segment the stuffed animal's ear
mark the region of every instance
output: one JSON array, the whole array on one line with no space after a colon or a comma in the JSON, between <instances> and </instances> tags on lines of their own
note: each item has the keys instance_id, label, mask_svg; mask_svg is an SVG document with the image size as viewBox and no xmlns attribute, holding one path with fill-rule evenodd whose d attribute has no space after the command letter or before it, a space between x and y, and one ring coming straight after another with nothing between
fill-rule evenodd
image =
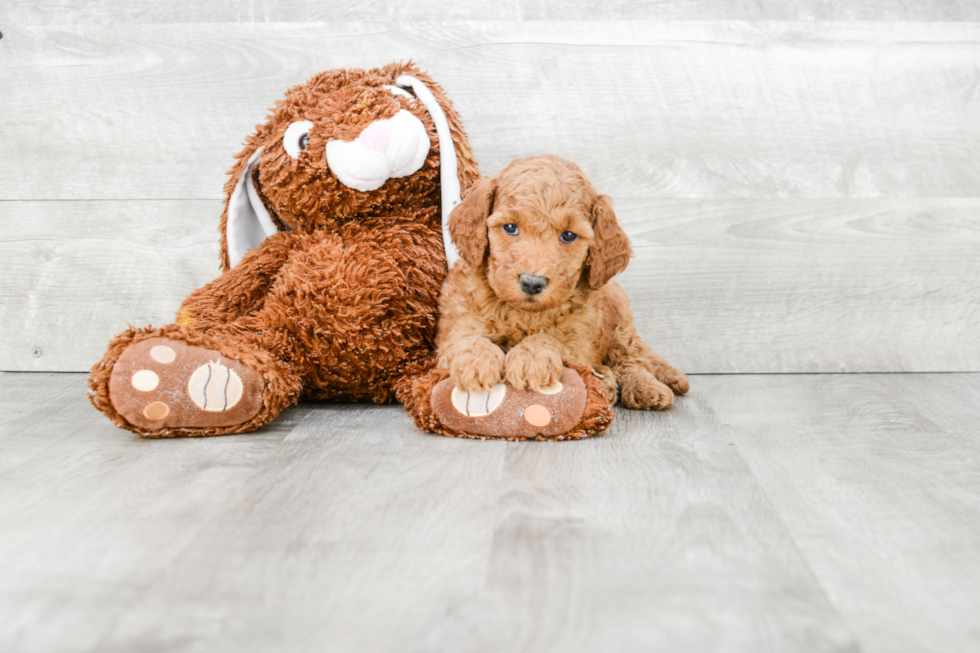
<instances>
[{"instance_id":1,"label":"stuffed animal's ear","mask_svg":"<svg viewBox=\"0 0 980 653\"><path fill-rule=\"evenodd\" d=\"M456 173L463 193L480 177L479 167L473 153L461 119L445 92L433 78L410 62L392 63L382 69L396 84L405 88L411 88L415 93L415 86L420 83L427 89L439 106L438 112L444 116L454 147L456 158ZM426 105L431 115L435 112L431 106ZM446 141L451 139L447 134Z\"/></svg>"},{"instance_id":2,"label":"stuffed animal's ear","mask_svg":"<svg viewBox=\"0 0 980 653\"><path fill-rule=\"evenodd\" d=\"M631 245L628 237L619 225L613 210L611 198L606 195L599 195L592 207L594 239L590 247L586 264L588 269L588 284L593 289L598 289L608 282L611 278L625 269L632 254Z\"/></svg>"},{"instance_id":3,"label":"stuffed animal's ear","mask_svg":"<svg viewBox=\"0 0 980 653\"><path fill-rule=\"evenodd\" d=\"M234 184L227 206L227 219L225 225L225 236L227 247L227 268L235 267L249 249L256 249L264 239L279 231L261 199L253 181L253 172L261 157L262 150L260 146L248 160L243 170Z\"/></svg>"},{"instance_id":4,"label":"stuffed animal's ear","mask_svg":"<svg viewBox=\"0 0 980 653\"><path fill-rule=\"evenodd\" d=\"M459 203L462 188L459 173L456 145L444 108L448 101L443 97L441 102L423 81L411 75L400 75L395 82L404 88L411 88L417 98L427 110L436 128L440 154L441 207L444 244L447 260L447 265L450 270L460 255L457 248L453 244L447 225L450 213ZM430 85L442 94L440 89L430 81Z\"/></svg>"},{"instance_id":5,"label":"stuffed animal's ear","mask_svg":"<svg viewBox=\"0 0 980 653\"><path fill-rule=\"evenodd\" d=\"M495 183L492 178L482 178L472 185L461 203L452 210L449 219L449 231L462 259L475 268L480 267L486 254L488 243L486 222L493 209Z\"/></svg>"}]
</instances>

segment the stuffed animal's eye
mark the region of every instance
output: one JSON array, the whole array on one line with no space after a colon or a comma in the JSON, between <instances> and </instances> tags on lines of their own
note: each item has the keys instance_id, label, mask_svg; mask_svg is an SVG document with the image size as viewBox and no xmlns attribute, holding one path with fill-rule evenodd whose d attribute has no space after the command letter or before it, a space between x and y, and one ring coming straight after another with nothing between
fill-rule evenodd
<instances>
[{"instance_id":1,"label":"stuffed animal's eye","mask_svg":"<svg viewBox=\"0 0 980 653\"><path fill-rule=\"evenodd\" d=\"M513 223L503 224L503 229L507 234L512 235L517 235L519 231L518 226Z\"/></svg>"},{"instance_id":2,"label":"stuffed animal's eye","mask_svg":"<svg viewBox=\"0 0 980 653\"><path fill-rule=\"evenodd\" d=\"M568 243L574 242L578 237L575 233L568 231L564 231L560 237L561 242Z\"/></svg>"},{"instance_id":3,"label":"stuffed animal's eye","mask_svg":"<svg viewBox=\"0 0 980 653\"><path fill-rule=\"evenodd\" d=\"M309 140L309 133L313 126L313 122L304 120L291 123L287 129L283 137L283 146L289 156L294 159L298 157L300 152L307 147Z\"/></svg>"}]
</instances>

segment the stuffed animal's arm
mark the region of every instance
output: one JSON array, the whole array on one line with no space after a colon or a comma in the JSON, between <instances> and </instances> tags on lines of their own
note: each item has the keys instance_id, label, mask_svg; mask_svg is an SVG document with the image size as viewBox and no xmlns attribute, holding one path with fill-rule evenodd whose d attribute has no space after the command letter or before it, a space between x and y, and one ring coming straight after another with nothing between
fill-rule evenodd
<instances>
[{"instance_id":1,"label":"stuffed animal's arm","mask_svg":"<svg viewBox=\"0 0 980 653\"><path fill-rule=\"evenodd\" d=\"M238 264L216 279L190 294L182 303L177 315L177 323L182 326L204 328L220 324L226 324L249 312L260 304L279 271L304 235L294 232L276 233L263 241L258 249L249 251Z\"/></svg>"}]
</instances>

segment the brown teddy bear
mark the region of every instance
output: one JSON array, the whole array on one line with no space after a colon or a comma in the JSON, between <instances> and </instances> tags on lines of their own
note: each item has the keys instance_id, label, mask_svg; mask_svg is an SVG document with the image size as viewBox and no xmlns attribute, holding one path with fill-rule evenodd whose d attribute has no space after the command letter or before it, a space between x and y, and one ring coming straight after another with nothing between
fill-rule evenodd
<instances>
[{"instance_id":1,"label":"brown teddy bear","mask_svg":"<svg viewBox=\"0 0 980 653\"><path fill-rule=\"evenodd\" d=\"M257 429L300 398L384 402L394 399L394 385L409 371L425 369L434 349L437 300L447 266L457 256L443 225L461 195L480 175L459 117L438 84L412 64L395 63L375 70L328 70L289 90L247 140L225 187L225 209L221 221L223 275L185 298L173 325L128 330L116 337L89 377L91 403L119 426L150 437L236 433Z\"/></svg>"}]
</instances>

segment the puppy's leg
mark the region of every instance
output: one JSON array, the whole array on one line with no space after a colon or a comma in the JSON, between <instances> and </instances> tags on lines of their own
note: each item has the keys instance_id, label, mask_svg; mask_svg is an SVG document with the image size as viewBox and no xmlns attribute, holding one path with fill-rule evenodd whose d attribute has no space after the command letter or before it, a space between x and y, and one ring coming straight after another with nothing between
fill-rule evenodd
<instances>
[{"instance_id":1,"label":"puppy's leg","mask_svg":"<svg viewBox=\"0 0 980 653\"><path fill-rule=\"evenodd\" d=\"M632 408L661 409L673 404L674 394L682 395L688 392L690 386L686 375L671 366L638 336L625 293L616 284L608 284L603 299L611 335L609 348L606 353L604 361L615 373L619 383L620 395L623 405Z\"/></svg>"},{"instance_id":2,"label":"puppy's leg","mask_svg":"<svg viewBox=\"0 0 980 653\"><path fill-rule=\"evenodd\" d=\"M647 347L645 366L659 381L669 386L674 393L678 395L685 395L689 390L690 386L686 375L670 365L659 355L651 350Z\"/></svg>"},{"instance_id":3,"label":"puppy's leg","mask_svg":"<svg viewBox=\"0 0 980 653\"><path fill-rule=\"evenodd\" d=\"M441 355L438 364L442 369L448 369L455 386L464 392L478 392L491 389L494 385L501 382L504 376L505 355L502 349L486 337L471 335L459 339L440 348Z\"/></svg>"},{"instance_id":4,"label":"puppy's leg","mask_svg":"<svg viewBox=\"0 0 980 653\"><path fill-rule=\"evenodd\" d=\"M517 389L529 389L537 391L554 386L561 376L563 368L562 359L563 346L554 338L540 333L526 337L506 354L505 367L505 380Z\"/></svg>"},{"instance_id":5,"label":"puppy's leg","mask_svg":"<svg viewBox=\"0 0 980 653\"><path fill-rule=\"evenodd\" d=\"M616 374L619 385L620 397L623 405L629 408L655 409L660 410L668 407L673 404L675 394L684 394L690 389L686 375L667 364L665 360L653 351L638 337L632 324L614 330L613 346L607 355L606 361Z\"/></svg>"}]
</instances>

